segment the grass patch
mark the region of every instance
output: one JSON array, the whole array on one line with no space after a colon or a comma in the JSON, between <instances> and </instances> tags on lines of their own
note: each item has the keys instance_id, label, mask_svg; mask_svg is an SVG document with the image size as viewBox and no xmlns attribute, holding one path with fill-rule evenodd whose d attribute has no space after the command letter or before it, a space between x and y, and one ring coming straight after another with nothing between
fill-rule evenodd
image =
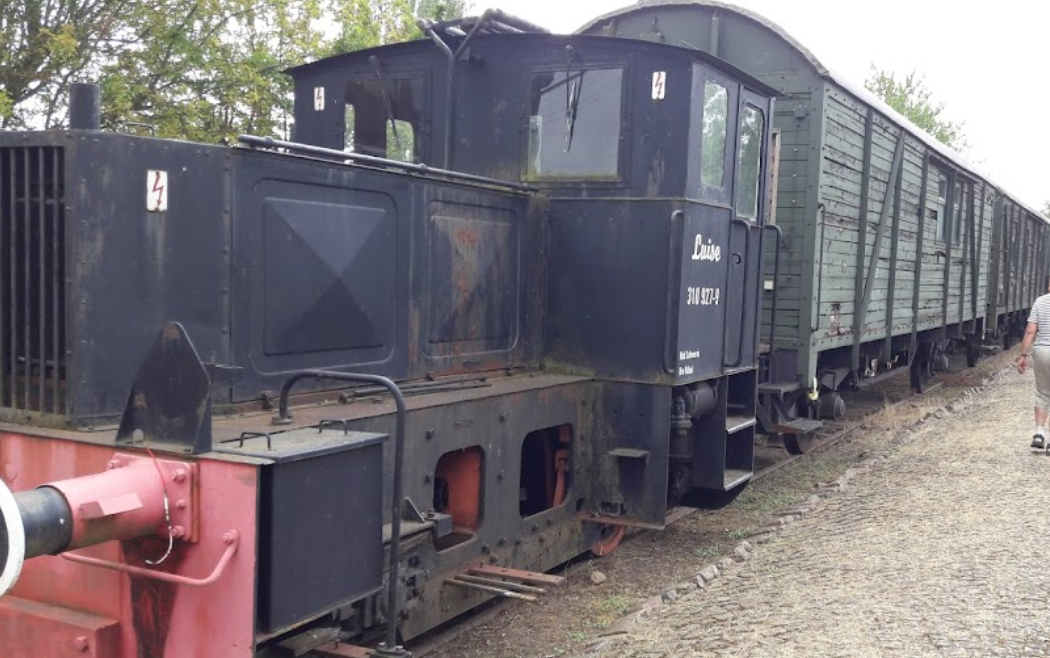
<instances>
[{"instance_id":1,"label":"grass patch","mask_svg":"<svg viewBox=\"0 0 1050 658\"><path fill-rule=\"evenodd\" d=\"M700 547L694 548L692 552L697 557L703 559L710 559L716 557L721 554L723 549L720 545L708 545Z\"/></svg>"}]
</instances>

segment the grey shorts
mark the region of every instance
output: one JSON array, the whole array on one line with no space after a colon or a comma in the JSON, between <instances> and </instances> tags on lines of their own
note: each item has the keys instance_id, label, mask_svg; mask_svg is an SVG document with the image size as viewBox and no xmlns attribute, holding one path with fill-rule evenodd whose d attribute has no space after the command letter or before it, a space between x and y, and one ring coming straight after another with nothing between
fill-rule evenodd
<instances>
[{"instance_id":1,"label":"grey shorts","mask_svg":"<svg viewBox=\"0 0 1050 658\"><path fill-rule=\"evenodd\" d=\"M1033 368L1035 379L1035 407L1045 410L1050 409L1050 346L1040 346L1032 348Z\"/></svg>"}]
</instances>

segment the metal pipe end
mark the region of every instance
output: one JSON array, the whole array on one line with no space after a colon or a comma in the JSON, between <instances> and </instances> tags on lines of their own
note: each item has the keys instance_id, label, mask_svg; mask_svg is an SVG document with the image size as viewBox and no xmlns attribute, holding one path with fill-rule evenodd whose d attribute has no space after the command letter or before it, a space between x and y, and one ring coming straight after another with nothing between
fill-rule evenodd
<instances>
[{"instance_id":1,"label":"metal pipe end","mask_svg":"<svg viewBox=\"0 0 1050 658\"><path fill-rule=\"evenodd\" d=\"M26 536L24 523L14 495L4 482L0 479L0 570L0 596L6 594L14 585L20 576L26 555Z\"/></svg>"},{"instance_id":2,"label":"metal pipe end","mask_svg":"<svg viewBox=\"0 0 1050 658\"><path fill-rule=\"evenodd\" d=\"M72 83L69 89L69 126L71 130L99 130L101 126L101 91L99 85L88 83Z\"/></svg>"}]
</instances>

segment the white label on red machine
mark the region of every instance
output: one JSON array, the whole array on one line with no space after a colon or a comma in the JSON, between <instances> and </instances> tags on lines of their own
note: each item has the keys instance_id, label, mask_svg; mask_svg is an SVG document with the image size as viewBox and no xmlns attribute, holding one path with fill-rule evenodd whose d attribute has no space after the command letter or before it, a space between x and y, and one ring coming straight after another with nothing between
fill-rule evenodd
<instances>
[{"instance_id":1,"label":"white label on red machine","mask_svg":"<svg viewBox=\"0 0 1050 658\"><path fill-rule=\"evenodd\" d=\"M148 170L147 177L147 190L146 207L148 212L166 212L168 205L168 175L166 171L156 170Z\"/></svg>"}]
</instances>

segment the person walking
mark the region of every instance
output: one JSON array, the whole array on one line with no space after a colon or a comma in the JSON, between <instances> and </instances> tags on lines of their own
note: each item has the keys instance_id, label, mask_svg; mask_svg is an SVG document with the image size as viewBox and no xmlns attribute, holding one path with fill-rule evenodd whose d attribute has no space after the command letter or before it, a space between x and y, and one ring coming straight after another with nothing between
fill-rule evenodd
<instances>
[{"instance_id":1,"label":"person walking","mask_svg":"<svg viewBox=\"0 0 1050 658\"><path fill-rule=\"evenodd\" d=\"M1018 373L1024 374L1030 355L1032 360L1035 379L1035 401L1034 410L1036 429L1032 439L1031 448L1046 449L1050 440L1047 428L1048 410L1050 410L1050 282L1048 282L1047 293L1037 298L1032 306L1017 362Z\"/></svg>"}]
</instances>

